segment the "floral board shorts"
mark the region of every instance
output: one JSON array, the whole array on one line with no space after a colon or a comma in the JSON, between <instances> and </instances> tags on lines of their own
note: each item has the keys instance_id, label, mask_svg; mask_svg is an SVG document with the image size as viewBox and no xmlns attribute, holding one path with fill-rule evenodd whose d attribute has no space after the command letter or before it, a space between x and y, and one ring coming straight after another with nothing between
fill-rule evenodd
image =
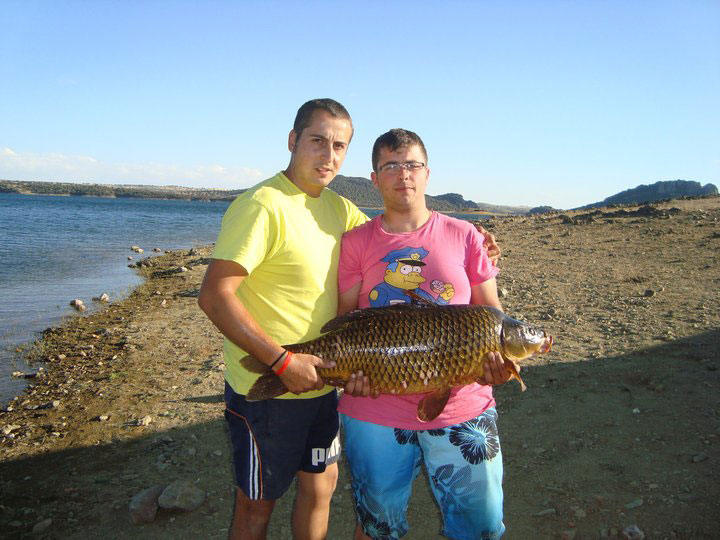
<instances>
[{"instance_id":1,"label":"floral board shorts","mask_svg":"<svg viewBox=\"0 0 720 540\"><path fill-rule=\"evenodd\" d=\"M367 535L374 539L399 539L409 531L406 514L413 484L423 462L427 470L434 496L441 510L444 524L443 535L453 539L499 539L506 529L503 523L502 458L496 423L497 411L492 407L479 416L459 424L432 430L406 430L369 423L341 414L344 437L345 454L350 468L358 521Z\"/></svg>"}]
</instances>

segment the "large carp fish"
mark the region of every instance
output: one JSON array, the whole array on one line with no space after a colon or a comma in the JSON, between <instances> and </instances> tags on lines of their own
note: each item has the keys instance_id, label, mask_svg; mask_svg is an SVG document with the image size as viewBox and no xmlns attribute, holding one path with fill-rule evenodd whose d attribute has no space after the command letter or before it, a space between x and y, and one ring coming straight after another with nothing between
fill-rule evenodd
<instances>
[{"instance_id":1,"label":"large carp fish","mask_svg":"<svg viewBox=\"0 0 720 540\"><path fill-rule=\"evenodd\" d=\"M487 352L498 351L506 361L506 367L525 391L525 385L518 372L517 363L537 353L550 351L553 339L542 330L509 317L496 308L477 305L440 305L417 303L355 310L330 321L322 328L320 337L303 343L287 345L286 349L295 353L311 354L336 363L335 367L318 369L318 373L325 383L343 387L352 374L361 370L368 377L372 390L390 394L428 393L418 406L418 419L429 422L440 414L448 401L452 387L474 383L484 374L483 357ZM246 397L247 401L257 401L276 397L288 391L280 379L269 367L249 355L240 361L247 370L262 374L251 387Z\"/></svg>"}]
</instances>

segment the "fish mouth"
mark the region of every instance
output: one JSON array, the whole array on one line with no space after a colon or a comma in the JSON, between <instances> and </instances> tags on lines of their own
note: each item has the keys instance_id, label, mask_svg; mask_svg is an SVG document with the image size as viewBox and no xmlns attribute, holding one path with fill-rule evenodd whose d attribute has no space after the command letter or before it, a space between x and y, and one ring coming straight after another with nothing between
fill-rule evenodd
<instances>
[{"instance_id":1,"label":"fish mouth","mask_svg":"<svg viewBox=\"0 0 720 540\"><path fill-rule=\"evenodd\" d=\"M551 336L546 336L543 340L543 342L539 350L539 353L542 354L546 353L550 351L554 342L554 338Z\"/></svg>"}]
</instances>

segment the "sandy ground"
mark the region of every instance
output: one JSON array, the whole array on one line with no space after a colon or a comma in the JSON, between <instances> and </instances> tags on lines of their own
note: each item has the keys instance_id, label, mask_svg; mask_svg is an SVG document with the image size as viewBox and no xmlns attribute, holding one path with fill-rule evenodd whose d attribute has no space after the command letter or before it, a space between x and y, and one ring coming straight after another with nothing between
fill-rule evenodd
<instances>
[{"instance_id":1,"label":"sandy ground","mask_svg":"<svg viewBox=\"0 0 720 540\"><path fill-rule=\"evenodd\" d=\"M525 393L514 382L496 389L505 467L506 539L622 537L623 529L634 524L649 538L720 538L720 409L719 404L720 286L720 198L669 201L635 213L636 208L605 209L593 216L498 217L489 223L504 250L498 282L508 314L541 325L558 339L553 351L524 367ZM223 366L220 335L197 308L195 296L206 267L208 250L193 253L175 252L153 259L154 266L140 270L148 279L126 300L93 315L74 317L64 327L47 332L32 353L44 369L27 391L0 414L0 538L143 539L225 538L231 509L232 487L229 449L222 413ZM204 505L189 514L161 510L153 524L132 525L128 512L128 500L143 488L186 478L208 492ZM411 539L439 538L440 518L423 475L419 476L409 513ZM350 538L355 518L344 464L332 508L329 538ZM292 491L279 502L271 526L270 538L288 539Z\"/></svg>"}]
</instances>

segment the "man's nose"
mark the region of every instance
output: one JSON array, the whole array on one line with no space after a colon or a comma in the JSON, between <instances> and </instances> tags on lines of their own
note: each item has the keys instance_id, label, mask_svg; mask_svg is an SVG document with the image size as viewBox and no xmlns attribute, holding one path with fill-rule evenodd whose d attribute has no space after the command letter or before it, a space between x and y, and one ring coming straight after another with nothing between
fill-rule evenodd
<instances>
[{"instance_id":1,"label":"man's nose","mask_svg":"<svg viewBox=\"0 0 720 540\"><path fill-rule=\"evenodd\" d=\"M328 144L323 146L322 153L323 158L329 161L333 159L334 155L332 144Z\"/></svg>"}]
</instances>

